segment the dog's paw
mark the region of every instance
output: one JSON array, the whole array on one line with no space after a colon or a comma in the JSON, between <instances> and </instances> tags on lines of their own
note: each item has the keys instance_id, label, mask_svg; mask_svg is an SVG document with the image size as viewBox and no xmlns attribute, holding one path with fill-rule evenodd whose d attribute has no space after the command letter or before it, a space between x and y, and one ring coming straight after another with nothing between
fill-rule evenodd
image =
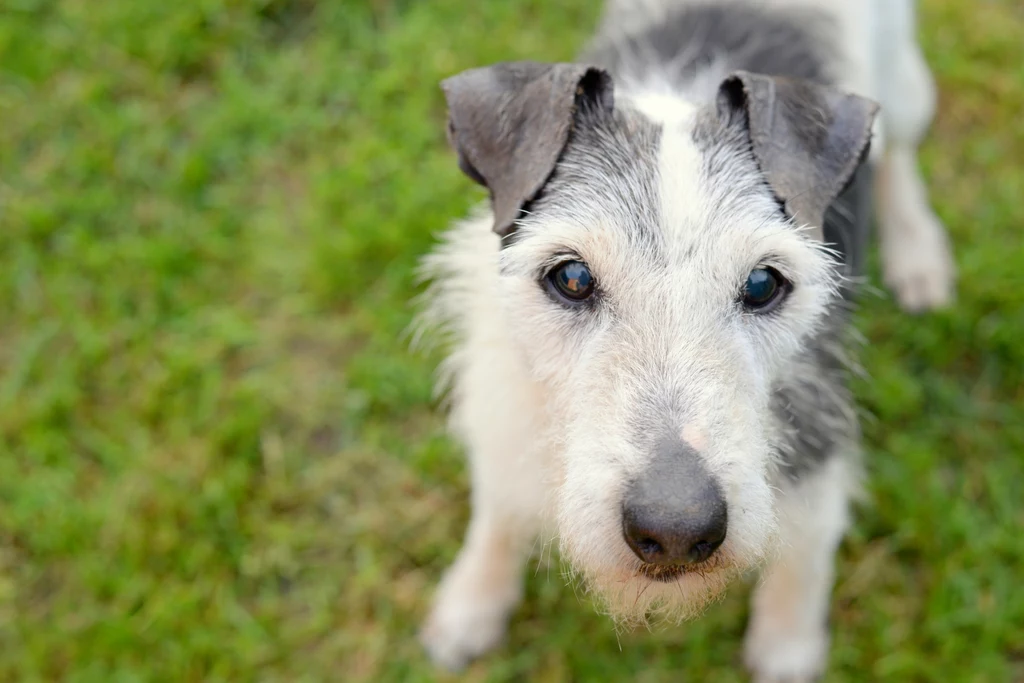
<instances>
[{"instance_id":1,"label":"dog's paw","mask_svg":"<svg viewBox=\"0 0 1024 683\"><path fill-rule=\"evenodd\" d=\"M507 620L507 609L494 605L441 594L420 633L420 639L434 664L453 672L459 671L467 666L471 661L500 644L504 637Z\"/></svg>"},{"instance_id":2,"label":"dog's paw","mask_svg":"<svg viewBox=\"0 0 1024 683\"><path fill-rule=\"evenodd\" d=\"M948 239L942 225L929 209L913 217L893 216L888 220L913 222L882 232L881 251L884 279L886 284L894 293L901 307L908 312L917 312L944 307L953 301L955 286L955 268Z\"/></svg>"},{"instance_id":3,"label":"dog's paw","mask_svg":"<svg viewBox=\"0 0 1024 683\"><path fill-rule=\"evenodd\" d=\"M819 680L824 673L827 662L829 639L827 631L823 629L816 632L803 634L792 634L773 630L754 628L747 634L744 653L744 661L755 683L809 683Z\"/></svg>"},{"instance_id":4,"label":"dog's paw","mask_svg":"<svg viewBox=\"0 0 1024 683\"><path fill-rule=\"evenodd\" d=\"M482 654L500 644L505 634L508 618L521 596L521 584L515 566L489 552L466 549L446 574L438 590L432 610L420 633L420 639L434 663L451 671L458 671Z\"/></svg>"}]
</instances>

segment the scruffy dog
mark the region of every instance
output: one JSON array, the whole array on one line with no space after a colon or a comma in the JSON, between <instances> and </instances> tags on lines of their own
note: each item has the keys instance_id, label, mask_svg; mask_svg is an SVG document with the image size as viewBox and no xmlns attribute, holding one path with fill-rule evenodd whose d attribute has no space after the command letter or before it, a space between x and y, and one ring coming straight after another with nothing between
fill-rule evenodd
<instances>
[{"instance_id":1,"label":"scruffy dog","mask_svg":"<svg viewBox=\"0 0 1024 683\"><path fill-rule=\"evenodd\" d=\"M421 637L436 662L454 669L498 643L521 593L521 570L539 534L555 533L572 571L621 622L694 616L738 574L761 569L746 641L746 662L759 680L808 680L825 670L829 637L826 626L835 550L848 523L848 501L857 488L858 427L844 377L847 361L843 346L850 297L862 268L873 185L885 278L905 309L941 306L952 297L953 268L944 231L929 207L916 165L916 147L934 111L933 83L915 41L913 4L905 0L611 1L597 36L577 64L507 63L466 71L443 82L450 114L449 135L463 172L490 191L490 207L453 228L424 265L433 281L425 320L450 334L453 349L443 371L451 391L452 426L469 451L473 517L461 553L444 579Z\"/></svg>"}]
</instances>

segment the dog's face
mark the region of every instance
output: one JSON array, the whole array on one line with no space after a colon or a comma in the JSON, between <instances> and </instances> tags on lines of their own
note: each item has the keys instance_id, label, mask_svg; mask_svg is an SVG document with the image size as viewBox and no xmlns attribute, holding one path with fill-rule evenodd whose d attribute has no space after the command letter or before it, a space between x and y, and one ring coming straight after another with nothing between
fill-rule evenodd
<instances>
[{"instance_id":1,"label":"dog's face","mask_svg":"<svg viewBox=\"0 0 1024 683\"><path fill-rule=\"evenodd\" d=\"M643 98L613 102L610 80L602 72L573 65L512 64L472 71L445 83L451 111L451 134L465 172L491 189L497 231L502 234L501 287L494 297L535 380L546 388L548 418L561 442L556 505L563 553L620 618L643 617L658 609L682 617L698 610L738 572L757 564L772 548L775 525L772 486L775 439L770 402L780 377L821 323L840 283L835 261L817 237L823 213L855 169L866 148L874 107L858 97L741 73L723 84L717 103L702 108Z\"/></svg>"}]
</instances>

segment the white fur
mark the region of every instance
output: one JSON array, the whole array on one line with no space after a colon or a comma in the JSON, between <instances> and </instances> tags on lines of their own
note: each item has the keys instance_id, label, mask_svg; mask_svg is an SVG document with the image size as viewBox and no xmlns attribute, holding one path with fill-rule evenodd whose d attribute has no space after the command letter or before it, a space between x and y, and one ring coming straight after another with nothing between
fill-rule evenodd
<instances>
[{"instance_id":1,"label":"white fur","mask_svg":"<svg viewBox=\"0 0 1024 683\"><path fill-rule=\"evenodd\" d=\"M829 639L827 622L834 571L834 553L849 522L848 501L856 493L857 471L851 471L850 460L836 458L810 477L791 487L780 501L781 547L777 558L765 571L753 597L752 613L745 644L745 661L759 681L811 681L825 672Z\"/></svg>"},{"instance_id":2,"label":"white fur","mask_svg":"<svg viewBox=\"0 0 1024 683\"><path fill-rule=\"evenodd\" d=\"M470 447L473 502L473 519L462 550L440 586L434 610L421 635L435 660L453 670L498 643L503 635L508 615L521 595L521 566L541 525L549 488L545 484L547 464L537 432L545 428L546 419L534 408L542 399L541 387L528 380L528 369L509 348L506 321L501 311L478 293L499 288L497 238L490 229L491 217L484 215L468 220L449 233L446 243L425 260L424 268L436 276L424 322L432 326L448 323L450 333L460 340L442 371L452 389L450 423L457 436ZM452 316L453 309L465 314Z\"/></svg>"}]
</instances>

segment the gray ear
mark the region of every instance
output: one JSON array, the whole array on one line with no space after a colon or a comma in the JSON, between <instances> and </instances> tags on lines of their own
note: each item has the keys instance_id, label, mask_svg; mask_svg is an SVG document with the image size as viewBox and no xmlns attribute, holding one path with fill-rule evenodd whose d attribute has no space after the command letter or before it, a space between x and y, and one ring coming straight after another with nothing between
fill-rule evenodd
<instances>
[{"instance_id":1,"label":"gray ear","mask_svg":"<svg viewBox=\"0 0 1024 683\"><path fill-rule=\"evenodd\" d=\"M846 186L868 152L873 120L879 106L869 99L799 79L766 76L739 71L733 74L721 84L718 96L718 113L731 122L737 115L745 119L754 155L771 188L787 213L799 222L817 227L821 239L825 211Z\"/></svg>"},{"instance_id":2,"label":"gray ear","mask_svg":"<svg viewBox=\"0 0 1024 683\"><path fill-rule=\"evenodd\" d=\"M494 230L503 237L512 231L524 205L534 199L550 176L571 132L578 107L588 105L611 109L613 102L611 77L603 70L578 64L550 64L531 62L510 62L466 71L441 82L449 108L448 138L458 154L460 168L472 179L490 190L494 215Z\"/></svg>"}]
</instances>

